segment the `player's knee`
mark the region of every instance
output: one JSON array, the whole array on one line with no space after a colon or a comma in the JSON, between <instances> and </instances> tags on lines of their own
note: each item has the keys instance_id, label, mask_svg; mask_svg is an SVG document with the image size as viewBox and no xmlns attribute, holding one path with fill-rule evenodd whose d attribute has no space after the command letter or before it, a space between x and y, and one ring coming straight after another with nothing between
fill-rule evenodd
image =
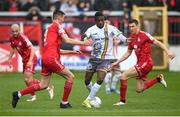
<instances>
[{"instance_id":1,"label":"player's knee","mask_svg":"<svg viewBox=\"0 0 180 117\"><path fill-rule=\"evenodd\" d=\"M67 80L69 80L73 82L75 77L74 74L70 74L67 76Z\"/></svg>"},{"instance_id":2,"label":"player's knee","mask_svg":"<svg viewBox=\"0 0 180 117\"><path fill-rule=\"evenodd\" d=\"M127 75L128 74L124 73L122 74L120 79L122 80L126 80L127 76Z\"/></svg>"},{"instance_id":3,"label":"player's knee","mask_svg":"<svg viewBox=\"0 0 180 117\"><path fill-rule=\"evenodd\" d=\"M24 78L24 82L28 83L28 85L31 81L32 80L28 78Z\"/></svg>"},{"instance_id":4,"label":"player's knee","mask_svg":"<svg viewBox=\"0 0 180 117\"><path fill-rule=\"evenodd\" d=\"M143 91L143 89L137 88L136 91L138 93L142 93Z\"/></svg>"}]
</instances>

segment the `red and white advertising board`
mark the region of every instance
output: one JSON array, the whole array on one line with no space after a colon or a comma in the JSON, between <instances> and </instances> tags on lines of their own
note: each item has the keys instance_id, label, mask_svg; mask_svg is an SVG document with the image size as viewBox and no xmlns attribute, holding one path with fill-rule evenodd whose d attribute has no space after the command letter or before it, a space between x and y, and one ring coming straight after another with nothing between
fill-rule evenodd
<instances>
[{"instance_id":1,"label":"red and white advertising board","mask_svg":"<svg viewBox=\"0 0 180 117\"><path fill-rule=\"evenodd\" d=\"M18 70L18 54L15 50L15 52L12 59L12 67L9 67L8 58L9 58L10 50L10 45L8 44L0 44L0 72L17 72Z\"/></svg>"}]
</instances>

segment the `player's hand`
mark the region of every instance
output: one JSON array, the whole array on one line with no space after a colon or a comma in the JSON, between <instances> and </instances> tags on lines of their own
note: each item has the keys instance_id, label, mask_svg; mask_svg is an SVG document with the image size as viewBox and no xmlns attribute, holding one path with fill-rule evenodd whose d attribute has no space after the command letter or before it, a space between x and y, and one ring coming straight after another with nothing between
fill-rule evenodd
<instances>
[{"instance_id":1,"label":"player's hand","mask_svg":"<svg viewBox=\"0 0 180 117\"><path fill-rule=\"evenodd\" d=\"M33 62L28 61L26 67L29 68L31 67L32 63Z\"/></svg>"},{"instance_id":2,"label":"player's hand","mask_svg":"<svg viewBox=\"0 0 180 117\"><path fill-rule=\"evenodd\" d=\"M12 59L8 59L9 67L10 69L12 66Z\"/></svg>"},{"instance_id":3,"label":"player's hand","mask_svg":"<svg viewBox=\"0 0 180 117\"><path fill-rule=\"evenodd\" d=\"M82 54L82 52L78 50L74 50L74 52L73 50L74 54Z\"/></svg>"},{"instance_id":4,"label":"player's hand","mask_svg":"<svg viewBox=\"0 0 180 117\"><path fill-rule=\"evenodd\" d=\"M129 37L128 39L127 37L127 43L128 43L132 42L133 38Z\"/></svg>"},{"instance_id":5,"label":"player's hand","mask_svg":"<svg viewBox=\"0 0 180 117\"><path fill-rule=\"evenodd\" d=\"M113 63L112 63L109 69L110 70L115 66L120 63L117 61Z\"/></svg>"},{"instance_id":6,"label":"player's hand","mask_svg":"<svg viewBox=\"0 0 180 117\"><path fill-rule=\"evenodd\" d=\"M169 51L168 56L171 60L174 58L175 58L175 54L171 52L170 53Z\"/></svg>"}]
</instances>

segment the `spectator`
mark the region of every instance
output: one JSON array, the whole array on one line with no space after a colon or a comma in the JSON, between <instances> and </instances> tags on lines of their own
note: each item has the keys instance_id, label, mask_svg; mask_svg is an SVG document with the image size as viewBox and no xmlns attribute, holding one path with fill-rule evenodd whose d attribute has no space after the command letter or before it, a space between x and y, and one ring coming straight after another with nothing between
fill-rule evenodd
<instances>
[{"instance_id":1,"label":"spectator","mask_svg":"<svg viewBox=\"0 0 180 117\"><path fill-rule=\"evenodd\" d=\"M34 0L28 0L22 7L22 11L28 11L31 7L36 6L37 6Z\"/></svg>"},{"instance_id":2,"label":"spectator","mask_svg":"<svg viewBox=\"0 0 180 117\"><path fill-rule=\"evenodd\" d=\"M74 12L77 12L78 11L77 8L77 2L79 1L75 0L65 0L65 2L61 4L60 10L66 13L70 12L68 13L72 12L70 13Z\"/></svg>"},{"instance_id":3,"label":"spectator","mask_svg":"<svg viewBox=\"0 0 180 117\"><path fill-rule=\"evenodd\" d=\"M82 11L83 12L92 10L91 9L91 1L89 0L79 0L77 7L78 5L78 11Z\"/></svg>"},{"instance_id":4,"label":"spectator","mask_svg":"<svg viewBox=\"0 0 180 117\"><path fill-rule=\"evenodd\" d=\"M49 8L50 11L53 12L56 10L56 6L55 3L50 3Z\"/></svg>"},{"instance_id":5,"label":"spectator","mask_svg":"<svg viewBox=\"0 0 180 117\"><path fill-rule=\"evenodd\" d=\"M65 0L59 0L55 2L55 4L56 10L60 10L61 4L65 2Z\"/></svg>"},{"instance_id":6,"label":"spectator","mask_svg":"<svg viewBox=\"0 0 180 117\"><path fill-rule=\"evenodd\" d=\"M95 0L94 6L94 10L97 11L102 11L106 10L110 11L113 10L113 7L110 1L111 0Z\"/></svg>"},{"instance_id":7,"label":"spectator","mask_svg":"<svg viewBox=\"0 0 180 117\"><path fill-rule=\"evenodd\" d=\"M40 13L40 9L37 7L33 6L33 8L32 6L28 13L27 17L26 17L28 20L37 21L42 19L42 17Z\"/></svg>"},{"instance_id":8,"label":"spectator","mask_svg":"<svg viewBox=\"0 0 180 117\"><path fill-rule=\"evenodd\" d=\"M49 3L50 5L49 0L37 0L37 4L38 8L40 8L41 11L48 11L49 9Z\"/></svg>"},{"instance_id":9,"label":"spectator","mask_svg":"<svg viewBox=\"0 0 180 117\"><path fill-rule=\"evenodd\" d=\"M6 0L4 4L4 10L7 11L14 12L19 11L21 4L16 0Z\"/></svg>"}]
</instances>

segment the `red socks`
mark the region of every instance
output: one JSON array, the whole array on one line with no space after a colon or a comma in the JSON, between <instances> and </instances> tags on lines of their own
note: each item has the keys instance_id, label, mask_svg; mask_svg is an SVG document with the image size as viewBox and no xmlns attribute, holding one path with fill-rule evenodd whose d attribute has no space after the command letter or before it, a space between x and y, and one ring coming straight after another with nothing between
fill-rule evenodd
<instances>
[{"instance_id":1,"label":"red socks","mask_svg":"<svg viewBox=\"0 0 180 117\"><path fill-rule=\"evenodd\" d=\"M153 79L148 81L144 83L144 89L142 90L145 90L151 87L158 82L158 79L156 78Z\"/></svg>"},{"instance_id":2,"label":"red socks","mask_svg":"<svg viewBox=\"0 0 180 117\"><path fill-rule=\"evenodd\" d=\"M35 84L28 87L24 89L20 90L21 97L22 96L27 94L31 94L36 91L40 90L40 86L39 83L37 84Z\"/></svg>"},{"instance_id":3,"label":"red socks","mask_svg":"<svg viewBox=\"0 0 180 117\"><path fill-rule=\"evenodd\" d=\"M72 88L73 83L67 80L66 79L64 86L64 92L62 101L66 102L67 100L68 102L68 98Z\"/></svg>"},{"instance_id":4,"label":"red socks","mask_svg":"<svg viewBox=\"0 0 180 117\"><path fill-rule=\"evenodd\" d=\"M127 80L120 80L121 85L120 88L120 94L121 100L119 101L126 102L126 98L127 84Z\"/></svg>"}]
</instances>

